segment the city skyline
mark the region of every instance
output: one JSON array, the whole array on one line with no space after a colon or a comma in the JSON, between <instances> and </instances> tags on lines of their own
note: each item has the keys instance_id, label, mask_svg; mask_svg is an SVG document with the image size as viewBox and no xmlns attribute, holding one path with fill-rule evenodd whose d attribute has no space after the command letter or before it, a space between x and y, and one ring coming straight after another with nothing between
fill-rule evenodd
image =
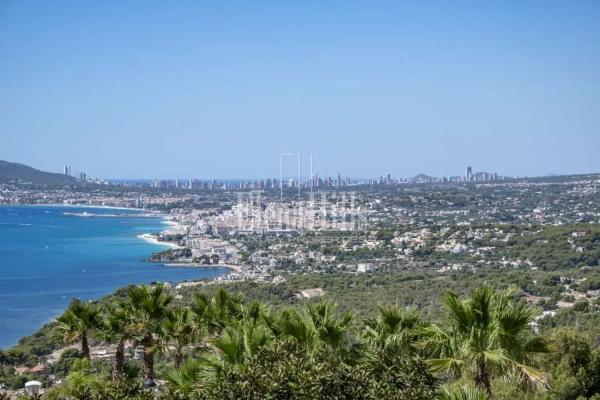
<instances>
[{"instance_id":1,"label":"city skyline","mask_svg":"<svg viewBox=\"0 0 600 400\"><path fill-rule=\"evenodd\" d=\"M105 177L90 177L82 170L72 171L71 165L67 164L63 165L63 175L79 178L81 182L104 180L115 182L155 182L150 185L158 187L157 181L173 183L174 187L191 188L191 181L202 183L236 181L245 182L274 181L280 186L280 182L299 182L309 188L319 181L336 181L341 187L342 171L337 172L337 176L320 174L313 164L313 154L309 155L308 167L302 163L302 153L280 153L280 171L279 176L259 176L243 178L235 177L216 177L186 176L160 178L145 176L133 178ZM344 182L363 183L371 184L384 183L433 182L461 182L490 181L515 177L500 175L496 172L482 171L473 171L472 166L467 166L465 175L447 174L440 176L435 176L422 172L413 176L393 176L389 173L381 174L376 177L343 175ZM290 158L296 161L297 172L284 170L284 160Z\"/></svg>"}]
</instances>

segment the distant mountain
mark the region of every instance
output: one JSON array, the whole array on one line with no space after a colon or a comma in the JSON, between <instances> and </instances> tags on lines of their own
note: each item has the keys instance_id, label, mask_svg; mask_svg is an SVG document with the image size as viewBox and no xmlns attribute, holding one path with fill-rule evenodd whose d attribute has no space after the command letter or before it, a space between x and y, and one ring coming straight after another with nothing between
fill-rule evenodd
<instances>
[{"instance_id":1,"label":"distant mountain","mask_svg":"<svg viewBox=\"0 0 600 400\"><path fill-rule=\"evenodd\" d=\"M9 162L0 160L0 183L14 182L23 183L29 183L39 185L59 185L76 184L77 182L76 178L62 174L41 171L31 167L22 164Z\"/></svg>"}]
</instances>

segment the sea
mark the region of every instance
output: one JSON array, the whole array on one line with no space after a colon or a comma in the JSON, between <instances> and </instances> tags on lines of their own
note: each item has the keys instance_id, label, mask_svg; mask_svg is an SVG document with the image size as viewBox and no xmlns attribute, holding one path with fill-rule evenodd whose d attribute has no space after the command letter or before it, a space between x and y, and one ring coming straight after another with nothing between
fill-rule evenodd
<instances>
[{"instance_id":1,"label":"sea","mask_svg":"<svg viewBox=\"0 0 600 400\"><path fill-rule=\"evenodd\" d=\"M96 299L113 292L118 288L132 284L146 284L158 281L176 283L181 281L215 277L227 273L225 267L199 268L166 266L145 261L152 253L167 249L164 245L148 243L137 237L141 234L159 232L167 228L161 217L148 217L138 211L70 206L0 205L0 348L7 348L16 344L21 337L30 335L62 313L65 308L74 297L84 300Z\"/></svg>"}]
</instances>

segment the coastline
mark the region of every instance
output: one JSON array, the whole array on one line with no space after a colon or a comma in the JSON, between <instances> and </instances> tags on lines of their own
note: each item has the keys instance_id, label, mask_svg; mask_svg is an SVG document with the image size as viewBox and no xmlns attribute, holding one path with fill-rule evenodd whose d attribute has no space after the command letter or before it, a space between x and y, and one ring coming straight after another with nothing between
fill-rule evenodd
<instances>
[{"instance_id":1,"label":"coastline","mask_svg":"<svg viewBox=\"0 0 600 400\"><path fill-rule=\"evenodd\" d=\"M13 206L27 206L50 207L59 207L82 208L92 208L103 209L126 210L145 211L152 212L141 208L131 207L125 207L113 206L101 205L79 204L73 204L51 203L4 203L0 205Z\"/></svg>"},{"instance_id":2,"label":"coastline","mask_svg":"<svg viewBox=\"0 0 600 400\"><path fill-rule=\"evenodd\" d=\"M168 267L202 268L210 268L221 267L226 268L232 272L240 273L242 271L242 267L238 265L226 264L202 264L185 260L183 261L179 261L175 260L170 262L162 263L163 266ZM154 244L167 246L171 249L181 249L186 247L171 242L161 241L156 235L147 233L136 236L139 238L149 243ZM162 215L162 223L168 226L161 234L170 234L185 226L174 220L169 215Z\"/></svg>"},{"instance_id":3,"label":"coastline","mask_svg":"<svg viewBox=\"0 0 600 400\"><path fill-rule=\"evenodd\" d=\"M90 217L113 218L158 218L165 217L165 214L158 211L149 210L135 207L125 207L102 205L78 204L46 203L0 203L0 207L30 207L65 208L74 208L91 209L106 210L131 211L131 214L93 214L86 211L82 213L68 211L70 212L64 212L64 214L77 217Z\"/></svg>"},{"instance_id":4,"label":"coastline","mask_svg":"<svg viewBox=\"0 0 600 400\"><path fill-rule=\"evenodd\" d=\"M159 232L162 234L168 234L171 229L176 229L183 226L179 222L175 221L165 214L155 211L146 210L142 208L130 207L124 207L101 205L80 204L44 203L2 203L0 206L26 206L49 207L56 207L100 209L127 210L139 211L148 213L143 217L152 218L162 218L161 222L169 227ZM196 268L223 267L237 273L241 272L242 267L238 265L226 264L220 264L216 265L210 264L202 264L186 262L177 262L163 263L162 265L166 267L183 267ZM135 236L139 239L151 244L164 246L170 249L181 249L185 247L171 242L161 241L157 235L150 233L144 233Z\"/></svg>"},{"instance_id":5,"label":"coastline","mask_svg":"<svg viewBox=\"0 0 600 400\"><path fill-rule=\"evenodd\" d=\"M152 244L165 246L174 249L178 249L183 248L183 247L174 243L162 241L158 239L158 237L152 234L148 233L144 233L144 234L137 235L137 238L143 240L148 243Z\"/></svg>"},{"instance_id":6,"label":"coastline","mask_svg":"<svg viewBox=\"0 0 600 400\"><path fill-rule=\"evenodd\" d=\"M49 207L83 208L96 209L130 210L149 213L140 216L151 218L162 218L161 222L169 227L159 232L162 234L169 234L171 229L175 230L183 226L179 222L175 221L165 214L156 211L146 210L142 208L130 207L124 207L101 205L80 204L44 203L2 203L0 206L26 206ZM186 262L177 262L163 263L162 265L166 267L181 267L198 268L221 267L227 268L232 272L238 273L242 271L242 267L238 265L226 264L220 264L216 265L210 264L202 264ZM170 249L181 249L185 247L171 242L161 241L157 235L150 233L144 233L136 236L137 238L150 244L164 246Z\"/></svg>"},{"instance_id":7,"label":"coastline","mask_svg":"<svg viewBox=\"0 0 600 400\"><path fill-rule=\"evenodd\" d=\"M46 204L34 203L15 203L13 204L7 203L1 205L12 206L26 206L49 207L83 208L96 209L119 210L123 211L124 210L145 211L150 214L139 215L141 216L151 218L160 218L162 219L161 223L171 226L180 226L177 222L168 219L166 215L158 212L146 210L141 208L129 207L124 207L101 205L79 204L72 204L50 203ZM136 236L136 237L150 244L159 245L174 249L183 247L174 243L161 241L158 237L150 233L144 233ZM164 233L168 232L168 228L160 232Z\"/></svg>"},{"instance_id":8,"label":"coastline","mask_svg":"<svg viewBox=\"0 0 600 400\"><path fill-rule=\"evenodd\" d=\"M176 222L167 218L167 216L161 213L142 209L143 208L128 207L124 207L101 205L77 204L71 204L51 203L47 204L33 203L25 203L11 204L7 203L6 206L28 206L51 207L84 208L94 209L121 210L147 211L150 214L139 215L141 216L151 218L160 218L162 219L161 223L171 226L181 226ZM136 237L150 244L159 245L174 249L183 248L183 246L180 246L174 243L162 241L156 236L150 233L144 233L136 236ZM163 233L168 233L168 228L160 232Z\"/></svg>"},{"instance_id":9,"label":"coastline","mask_svg":"<svg viewBox=\"0 0 600 400\"><path fill-rule=\"evenodd\" d=\"M124 207L101 205L79 204L74 204L50 203L46 204L36 203L6 203L0 205L5 206L25 206L48 207L87 208L91 209L124 210L132 210L136 211L147 212L148 214L139 215L142 217L153 218L160 218L162 219L161 223L168 225L171 227L179 227L180 224L168 218L165 214L140 208L130 207ZM174 243L162 241L157 237L150 233L144 233L136 236L136 237L150 244L159 245L175 249L184 247ZM168 228L160 232L163 233L168 233L169 228Z\"/></svg>"},{"instance_id":10,"label":"coastline","mask_svg":"<svg viewBox=\"0 0 600 400\"><path fill-rule=\"evenodd\" d=\"M182 261L175 260L161 264L166 267L204 268L211 268L220 267L227 268L231 272L239 273L242 271L242 267L238 265L228 264L203 264L186 260ZM155 235L146 233L148 234L137 235L139 238L148 242L149 243L167 246L172 249L180 249L186 247L175 244L176 243L162 241ZM180 223L172 219L166 215L162 215L163 221L161 222L169 226L160 233L166 234L173 233L172 230L176 231L180 228L185 227Z\"/></svg>"},{"instance_id":11,"label":"coastline","mask_svg":"<svg viewBox=\"0 0 600 400\"><path fill-rule=\"evenodd\" d=\"M54 253L49 253L48 257L62 254L62 249L72 250L68 242L73 238L80 238L76 233L77 228L81 230L81 238L93 237L89 243L96 244L96 237L104 239L117 251L104 251L95 256L92 246L82 247L88 250L80 257L68 258L66 262L55 262L51 257L48 265L60 265L66 273L77 278L77 283L71 286L66 284L51 285L50 280L44 279L43 273L36 274L31 273L33 289L16 290L15 296L26 295L28 302L23 304L19 298L19 307L26 310L30 308L34 312L5 315L2 322L3 340L1 348L8 349L16 345L21 338L32 335L48 323L52 322L67 307L69 298L76 297L88 300L95 300L111 294L123 287L133 284L150 284L154 282L171 282L175 283L207 279L211 280L228 274L227 270L218 265L209 268L184 271L184 268L163 268L165 264L156 266L143 261L153 253L164 249L150 247L140 240L139 234L145 232L157 232L175 225L175 221L166 222L163 214L153 216L160 219L131 222L142 229L128 230L126 226L117 221L113 225L124 228L112 229L113 222L108 222L110 235L123 233L130 238L126 241L132 244L131 248L135 255L130 257L128 252L121 253L122 245L119 237L113 242L99 230L98 237L89 233L95 230L96 222L71 220L68 225L76 234L52 239L60 239L49 246ZM38 215L43 219L52 218L39 209L56 207L61 215L61 207L80 207L76 205L55 204L51 205L35 204L36 207L27 207L34 204L21 204L1 204L4 210L14 208L22 215ZM41 244L35 244L36 251L45 254L46 235L32 236L38 238ZM15 301L7 290L8 295L2 296L3 306ZM110 266L110 268L93 270L89 265L93 264L99 259L101 267ZM18 281L22 277L9 275L1 281L5 283L13 280ZM33 322L23 321L22 314L35 314ZM10 266L6 258L0 260L0 266ZM95 284L95 276L104 277L101 283ZM157 244L169 247L175 243L159 242ZM36 225L40 227L47 226L44 222ZM12 235L6 235L3 239L8 239ZM23 231L23 238L29 236ZM90 208L101 208L94 206L86 206ZM59 274L64 271L57 268ZM38 265L34 261L30 265ZM59 221L64 221L62 215ZM103 222L97 222L102 226ZM28 260L27 256L22 260Z\"/></svg>"}]
</instances>

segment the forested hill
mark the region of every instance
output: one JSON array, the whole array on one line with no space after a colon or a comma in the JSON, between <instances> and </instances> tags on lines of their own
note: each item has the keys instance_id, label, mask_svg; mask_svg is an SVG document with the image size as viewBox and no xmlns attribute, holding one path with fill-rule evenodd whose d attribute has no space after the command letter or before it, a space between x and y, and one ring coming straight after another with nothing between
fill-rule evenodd
<instances>
[{"instance_id":1,"label":"forested hill","mask_svg":"<svg viewBox=\"0 0 600 400\"><path fill-rule=\"evenodd\" d=\"M73 184L78 181L73 177L62 174L41 171L31 167L22 164L9 162L0 160L0 183L16 182L21 183L29 183L39 185L52 185Z\"/></svg>"}]
</instances>

